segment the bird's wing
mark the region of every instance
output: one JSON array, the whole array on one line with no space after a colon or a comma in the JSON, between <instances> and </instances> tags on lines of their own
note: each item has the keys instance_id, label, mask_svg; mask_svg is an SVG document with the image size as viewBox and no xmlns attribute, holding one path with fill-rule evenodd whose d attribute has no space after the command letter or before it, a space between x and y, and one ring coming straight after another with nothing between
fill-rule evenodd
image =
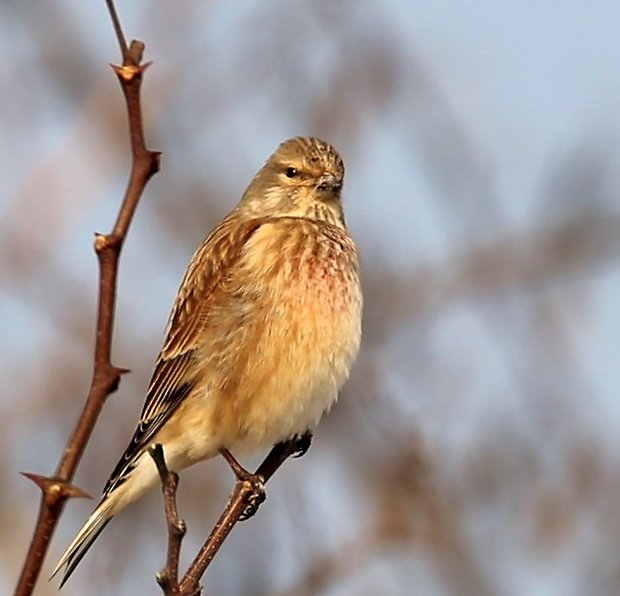
<instances>
[{"instance_id":1,"label":"bird's wing","mask_svg":"<svg viewBox=\"0 0 620 596\"><path fill-rule=\"evenodd\" d=\"M105 497L124 481L149 442L191 391L196 381L197 368L195 362L196 350L207 321L211 295L241 256L245 244L252 235L266 220L256 219L241 223L230 215L213 231L194 255L183 279L169 319L165 342L156 364L148 389L140 420L128 447L113 471L103 491Z\"/></svg>"}]
</instances>

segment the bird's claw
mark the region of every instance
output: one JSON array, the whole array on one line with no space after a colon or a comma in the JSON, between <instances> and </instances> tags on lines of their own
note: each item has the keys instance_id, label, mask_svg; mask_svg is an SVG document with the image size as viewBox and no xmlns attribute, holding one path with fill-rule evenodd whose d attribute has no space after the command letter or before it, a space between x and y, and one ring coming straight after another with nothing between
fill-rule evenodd
<instances>
[{"instance_id":1,"label":"bird's claw","mask_svg":"<svg viewBox=\"0 0 620 596\"><path fill-rule=\"evenodd\" d=\"M311 445L312 439L313 434L309 431L301 435L297 435L291 439L292 445L294 448L292 455L293 458L299 458L303 456L307 452Z\"/></svg>"},{"instance_id":2,"label":"bird's claw","mask_svg":"<svg viewBox=\"0 0 620 596\"><path fill-rule=\"evenodd\" d=\"M246 478L243 482L251 492L247 500L247 504L239 518L240 521L245 521L251 518L257 511L259 507L266 499L266 492L264 486L264 478L257 473Z\"/></svg>"}]
</instances>

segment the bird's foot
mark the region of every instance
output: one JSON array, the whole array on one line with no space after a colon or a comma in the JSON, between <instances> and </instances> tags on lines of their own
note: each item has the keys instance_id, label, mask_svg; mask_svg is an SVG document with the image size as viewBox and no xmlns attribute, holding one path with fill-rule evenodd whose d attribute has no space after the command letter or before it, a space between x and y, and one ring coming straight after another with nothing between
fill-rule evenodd
<instances>
[{"instance_id":1,"label":"bird's foot","mask_svg":"<svg viewBox=\"0 0 620 596\"><path fill-rule=\"evenodd\" d=\"M294 450L291 457L297 458L302 457L308 450L310 448L313 436L311 431L308 431L301 435L296 435L288 441Z\"/></svg>"},{"instance_id":2,"label":"bird's foot","mask_svg":"<svg viewBox=\"0 0 620 596\"><path fill-rule=\"evenodd\" d=\"M252 517L257 511L259 507L266 499L266 493L264 485L265 480L262 475L253 473L246 470L230 452L227 448L223 448L219 451L228 464L235 475L239 484L246 486L250 493L247 499L247 506L239 518L240 521L244 521Z\"/></svg>"},{"instance_id":3,"label":"bird's foot","mask_svg":"<svg viewBox=\"0 0 620 596\"><path fill-rule=\"evenodd\" d=\"M255 475L252 480L245 480L243 484L249 484L250 495L247 499L247 504L239 518L240 521L245 521L253 517L258 510L259 506L266 500L266 493L261 475Z\"/></svg>"}]
</instances>

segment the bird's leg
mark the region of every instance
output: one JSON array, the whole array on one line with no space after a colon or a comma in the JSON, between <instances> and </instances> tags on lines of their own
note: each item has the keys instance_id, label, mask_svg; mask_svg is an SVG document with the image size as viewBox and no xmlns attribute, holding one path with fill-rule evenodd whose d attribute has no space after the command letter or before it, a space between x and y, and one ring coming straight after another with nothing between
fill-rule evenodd
<instances>
[{"instance_id":1,"label":"bird's leg","mask_svg":"<svg viewBox=\"0 0 620 596\"><path fill-rule=\"evenodd\" d=\"M307 452L311 445L313 435L311 431L307 431L301 435L296 435L292 438L287 441L294 450L291 457L297 458L302 457Z\"/></svg>"},{"instance_id":2,"label":"bird's leg","mask_svg":"<svg viewBox=\"0 0 620 596\"><path fill-rule=\"evenodd\" d=\"M248 505L239 519L245 521L254 515L261 503L265 501L266 495L264 485L265 480L262 475L258 474L252 473L245 469L232 454L228 449L223 448L219 450L235 475L238 483L246 483L252 488L252 493L248 499Z\"/></svg>"},{"instance_id":3,"label":"bird's leg","mask_svg":"<svg viewBox=\"0 0 620 596\"><path fill-rule=\"evenodd\" d=\"M227 448L221 448L220 453L224 458L237 478L237 483L246 483L252 488L252 493L248 500L248 505L239 520L246 520L253 516L262 502L266 499L266 495L264 485L265 480L262 475L249 472L238 461ZM295 436L278 444L288 452L293 457L298 458L304 455L310 447L313 435L311 431L308 431L303 434Z\"/></svg>"},{"instance_id":4,"label":"bird's leg","mask_svg":"<svg viewBox=\"0 0 620 596\"><path fill-rule=\"evenodd\" d=\"M225 448L221 448L220 453L224 458L230 467L237 479L238 480L243 481L248 480L252 481L255 475L244 468L232 454L229 450Z\"/></svg>"}]
</instances>

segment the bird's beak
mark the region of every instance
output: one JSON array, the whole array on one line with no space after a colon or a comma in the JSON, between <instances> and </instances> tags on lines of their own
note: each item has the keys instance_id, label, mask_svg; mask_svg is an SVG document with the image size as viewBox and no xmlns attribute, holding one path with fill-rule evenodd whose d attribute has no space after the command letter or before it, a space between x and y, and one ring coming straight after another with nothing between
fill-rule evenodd
<instances>
[{"instance_id":1,"label":"bird's beak","mask_svg":"<svg viewBox=\"0 0 620 596\"><path fill-rule=\"evenodd\" d=\"M336 193L339 192L342 186L342 181L337 178L332 174L328 172L324 172L319 179L317 187L319 191Z\"/></svg>"}]
</instances>

